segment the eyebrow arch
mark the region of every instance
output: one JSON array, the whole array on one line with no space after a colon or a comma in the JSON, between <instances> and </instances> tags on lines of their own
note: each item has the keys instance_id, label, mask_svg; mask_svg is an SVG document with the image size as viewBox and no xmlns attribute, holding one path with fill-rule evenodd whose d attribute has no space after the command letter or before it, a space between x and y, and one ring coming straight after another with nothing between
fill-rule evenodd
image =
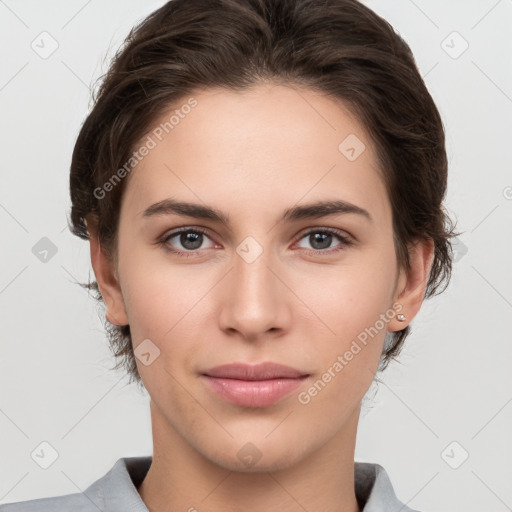
<instances>
[{"instance_id":1,"label":"eyebrow arch","mask_svg":"<svg viewBox=\"0 0 512 512\"><path fill-rule=\"evenodd\" d=\"M362 216L372 223L372 217L368 211L351 203L341 200L330 200L328 201L321 201L293 207L285 210L279 222L285 221L289 222L306 219L312 219L341 214L356 214ZM142 217L147 218L158 216L174 214L215 221L225 225L229 227L230 221L229 216L218 210L201 204L178 201L171 198L167 198L152 205L143 211Z\"/></svg>"}]
</instances>

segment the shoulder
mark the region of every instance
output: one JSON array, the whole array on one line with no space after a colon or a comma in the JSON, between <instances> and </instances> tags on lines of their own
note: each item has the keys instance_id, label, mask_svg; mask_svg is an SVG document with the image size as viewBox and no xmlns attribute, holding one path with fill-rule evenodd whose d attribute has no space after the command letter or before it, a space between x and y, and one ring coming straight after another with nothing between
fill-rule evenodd
<instances>
[{"instance_id":1,"label":"shoulder","mask_svg":"<svg viewBox=\"0 0 512 512\"><path fill-rule=\"evenodd\" d=\"M356 495L362 512L392 512L399 510L402 512L421 512L409 507L399 499L395 493L394 489L388 474L382 465L375 463L355 462L355 485Z\"/></svg>"},{"instance_id":2,"label":"shoulder","mask_svg":"<svg viewBox=\"0 0 512 512\"><path fill-rule=\"evenodd\" d=\"M111 512L115 510L129 510L135 512L147 512L147 509L141 499L136 487L141 483L147 473L152 460L152 456L142 456L138 457L128 457L120 458L107 473L95 481L82 492L52 497L42 498L0 505L0 512Z\"/></svg>"},{"instance_id":3,"label":"shoulder","mask_svg":"<svg viewBox=\"0 0 512 512\"><path fill-rule=\"evenodd\" d=\"M71 494L53 497L42 498L0 505L0 512L71 512L98 512L98 506L96 505L82 493Z\"/></svg>"}]
</instances>

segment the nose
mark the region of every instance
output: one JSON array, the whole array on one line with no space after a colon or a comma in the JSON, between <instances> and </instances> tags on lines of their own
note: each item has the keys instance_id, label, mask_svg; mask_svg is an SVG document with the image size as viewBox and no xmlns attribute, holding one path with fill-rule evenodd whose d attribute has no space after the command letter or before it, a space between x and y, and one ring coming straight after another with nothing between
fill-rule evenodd
<instances>
[{"instance_id":1,"label":"nose","mask_svg":"<svg viewBox=\"0 0 512 512\"><path fill-rule=\"evenodd\" d=\"M222 285L219 320L220 328L232 336L236 333L242 339L253 342L266 337L273 333L272 338L281 335L290 328L292 315L291 311L293 294L286 285L286 277L282 268L277 260L273 258L270 250L264 250L253 260L255 247L250 244L244 247L242 243L233 257L231 270L225 277Z\"/></svg>"}]
</instances>

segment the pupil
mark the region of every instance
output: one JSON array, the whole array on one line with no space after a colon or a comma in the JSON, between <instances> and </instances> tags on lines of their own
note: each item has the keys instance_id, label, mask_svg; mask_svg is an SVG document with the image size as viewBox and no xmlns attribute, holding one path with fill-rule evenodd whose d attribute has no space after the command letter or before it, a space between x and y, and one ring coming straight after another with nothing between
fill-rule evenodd
<instances>
[{"instance_id":1,"label":"pupil","mask_svg":"<svg viewBox=\"0 0 512 512\"><path fill-rule=\"evenodd\" d=\"M324 249L329 247L331 240L332 236L331 234L323 233L317 233L313 235L310 236L313 237L313 241L312 246L316 249ZM320 240L320 246L315 246L315 245L318 240Z\"/></svg>"},{"instance_id":2,"label":"pupil","mask_svg":"<svg viewBox=\"0 0 512 512\"><path fill-rule=\"evenodd\" d=\"M188 232L190 233L183 233L180 238L180 242L186 249L193 250L198 249L201 245L202 241L201 239L203 234L199 233ZM189 245L189 242L192 242L192 246Z\"/></svg>"}]
</instances>

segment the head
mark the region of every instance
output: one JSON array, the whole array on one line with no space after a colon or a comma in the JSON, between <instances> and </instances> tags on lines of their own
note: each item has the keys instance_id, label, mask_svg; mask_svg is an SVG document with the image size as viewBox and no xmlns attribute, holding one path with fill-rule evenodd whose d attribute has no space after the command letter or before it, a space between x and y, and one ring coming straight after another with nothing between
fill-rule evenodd
<instances>
[{"instance_id":1,"label":"head","mask_svg":"<svg viewBox=\"0 0 512 512\"><path fill-rule=\"evenodd\" d=\"M209 367L235 361L275 361L301 369L318 379L331 368L331 379L322 391L307 393L293 403L301 412L288 425L299 430L302 416L334 415L333 421L320 428L326 437L338 429L360 402L376 373L398 356L424 299L442 291L450 280L453 227L443 206L447 182L447 163L442 120L416 66L409 47L388 23L356 0L222 0L217 1L171 0L131 30L95 95L93 108L82 126L73 153L70 176L72 233L89 241L96 281L88 284L105 308L105 324L113 352L133 380L143 385L177 430L186 433L195 414L183 386L206 401L209 395L195 381ZM228 429L253 435L262 426L229 416L224 404L214 404ZM159 356L147 367L134 353L146 339ZM354 356L333 376L335 361L349 350ZM324 202L313 217L304 207ZM202 217L193 217L197 212L184 202L202 206ZM170 410L182 410L181 419L172 418ZM406 322L397 320L397 313L405 314Z\"/></svg>"}]
</instances>

